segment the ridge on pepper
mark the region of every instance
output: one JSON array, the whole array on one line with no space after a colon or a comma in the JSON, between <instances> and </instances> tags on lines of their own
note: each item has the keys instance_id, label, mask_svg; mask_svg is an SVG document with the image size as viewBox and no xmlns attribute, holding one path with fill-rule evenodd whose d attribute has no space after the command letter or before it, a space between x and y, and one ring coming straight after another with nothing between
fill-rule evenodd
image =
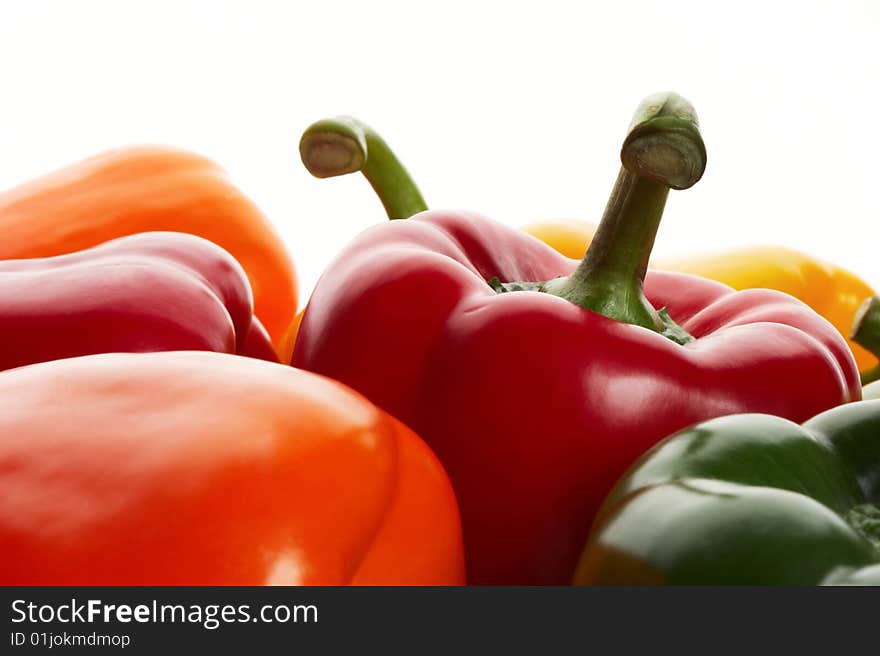
<instances>
[{"instance_id":1,"label":"ridge on pepper","mask_svg":"<svg viewBox=\"0 0 880 656\"><path fill-rule=\"evenodd\" d=\"M224 249L200 237L177 232L151 232L124 237L78 252L47 258L0 260L0 370L51 360L98 353L191 350L205 350L245 355L278 362L268 335L253 314L253 295L242 267Z\"/></svg>"},{"instance_id":2,"label":"ridge on pepper","mask_svg":"<svg viewBox=\"0 0 880 656\"><path fill-rule=\"evenodd\" d=\"M278 362L268 335L253 314L253 296L243 269L225 250L203 238L177 232L148 232L115 239L89 249L56 257L0 261L0 341L4 347L0 353L0 370L41 362L95 353L200 350L246 355Z\"/></svg>"},{"instance_id":3,"label":"ridge on pepper","mask_svg":"<svg viewBox=\"0 0 880 656\"><path fill-rule=\"evenodd\" d=\"M622 167L595 239L581 262L569 260L531 236L473 213L434 211L372 227L353 240L321 276L302 318L291 364L341 380L414 429L433 448L449 473L461 507L469 582L480 584L557 584L570 582L594 513L616 480L636 458L669 434L700 421L731 413L760 411L800 422L826 409L860 398L861 388L853 356L840 333L807 306L786 294L767 289L737 292L720 283L685 274L646 270L669 188L686 188L699 181L707 160L693 107L675 93L648 97L638 109L621 152ZM323 121L305 132L301 151L308 166L311 140L322 136L321 175L356 171L350 151L372 142L351 137L363 124ZM388 208L400 195L404 207L420 207L398 170L379 172L360 164ZM393 168L401 165L380 150L379 164ZM325 132L340 129L341 139L327 139Z\"/></svg>"},{"instance_id":4,"label":"ridge on pepper","mask_svg":"<svg viewBox=\"0 0 880 656\"><path fill-rule=\"evenodd\" d=\"M788 247L768 245L756 245L703 254L652 258L651 268L693 274L719 281L736 289L769 288L785 292L804 302L829 321L846 337L851 319L861 299L874 293L872 287L858 276L842 267ZM567 257L578 258L583 256L596 231L596 225L588 221L570 218L541 221L527 225L522 229L546 243ZM850 339L849 344L860 367L866 368L877 365L877 357Z\"/></svg>"}]
</instances>

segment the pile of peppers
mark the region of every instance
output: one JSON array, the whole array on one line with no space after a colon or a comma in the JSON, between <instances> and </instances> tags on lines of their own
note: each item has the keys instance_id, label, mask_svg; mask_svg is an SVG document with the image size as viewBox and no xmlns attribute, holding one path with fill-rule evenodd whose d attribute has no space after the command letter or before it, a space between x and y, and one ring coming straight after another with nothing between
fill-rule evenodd
<instances>
[{"instance_id":1,"label":"pile of peppers","mask_svg":"<svg viewBox=\"0 0 880 656\"><path fill-rule=\"evenodd\" d=\"M392 219L364 231L342 246L305 303L299 303L294 265L274 225L217 165L194 154L169 148L129 147L94 157L0 195L0 451L0 585L640 585L645 584L880 585L880 297L855 274L791 249L770 246L671 261L650 258L670 190L686 190L702 179L708 158L693 106L674 92L648 96L638 108L622 143L620 171L600 221L544 220L516 229L469 211L430 210L410 174L375 130L350 116L317 121L303 132L299 152L307 171L319 178L362 172Z\"/></svg>"}]
</instances>

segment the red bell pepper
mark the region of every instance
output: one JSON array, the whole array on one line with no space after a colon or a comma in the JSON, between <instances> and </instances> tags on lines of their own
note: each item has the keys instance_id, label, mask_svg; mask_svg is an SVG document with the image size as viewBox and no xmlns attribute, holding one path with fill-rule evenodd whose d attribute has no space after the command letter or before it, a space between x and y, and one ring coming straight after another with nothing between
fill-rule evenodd
<instances>
[{"instance_id":1,"label":"red bell pepper","mask_svg":"<svg viewBox=\"0 0 880 656\"><path fill-rule=\"evenodd\" d=\"M416 430L437 453L450 475L462 512L469 582L479 584L559 584L569 582L595 512L613 483L637 457L668 434L702 420L737 412L765 412L800 422L830 407L860 398L859 375L846 342L828 322L793 297L770 290L735 291L722 284L685 274L645 271L669 188L687 189L703 175L705 152L692 108L679 96L650 97L640 109L622 149L623 166L596 237L582 263L567 259L529 235L474 214L432 211L370 228L352 242L321 277L305 312L293 356L293 365L338 379L356 389ZM331 150L359 147L357 140L333 139L319 132L310 135L320 147L302 149L329 162L347 160ZM396 184L375 187L387 196L395 193L402 177L388 175Z\"/></svg>"},{"instance_id":2,"label":"red bell pepper","mask_svg":"<svg viewBox=\"0 0 880 656\"><path fill-rule=\"evenodd\" d=\"M120 238L80 252L42 259L0 261L0 370L45 361L105 352L135 352L181 350L205 350L240 354L277 361L267 333L253 315L253 296L243 269L226 251L204 239L183 233L151 232Z\"/></svg>"}]
</instances>

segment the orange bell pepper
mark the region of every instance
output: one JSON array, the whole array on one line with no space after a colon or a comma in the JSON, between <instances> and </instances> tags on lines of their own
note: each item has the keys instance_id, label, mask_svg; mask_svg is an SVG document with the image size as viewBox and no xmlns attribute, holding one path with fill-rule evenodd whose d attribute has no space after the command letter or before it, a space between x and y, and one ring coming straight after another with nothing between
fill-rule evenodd
<instances>
[{"instance_id":1,"label":"orange bell pepper","mask_svg":"<svg viewBox=\"0 0 880 656\"><path fill-rule=\"evenodd\" d=\"M42 177L0 194L0 229L5 237L0 242L0 259L48 257L85 249L115 238L145 231L174 231L195 234L216 243L232 254L244 268L253 290L255 313L266 328L282 361L288 360L292 347L283 340L297 308L297 291L294 267L279 236L265 216L242 192L232 185L224 171L211 161L195 154L166 147L138 146L109 151Z\"/></svg>"},{"instance_id":2,"label":"orange bell pepper","mask_svg":"<svg viewBox=\"0 0 880 656\"><path fill-rule=\"evenodd\" d=\"M464 569L458 508L445 472L429 448L409 429L340 383L288 367L238 356L203 352L167 352L144 354L103 354L42 363L0 373L0 585L219 585L464 584Z\"/></svg>"},{"instance_id":3,"label":"orange bell pepper","mask_svg":"<svg viewBox=\"0 0 880 656\"><path fill-rule=\"evenodd\" d=\"M803 301L835 326L848 341L860 369L865 369L877 364L877 358L850 338L851 325L857 310L864 299L876 293L869 285L851 272L793 249L776 246L753 246L733 249L715 254L696 255L673 258L655 258L651 263L652 268L693 274L719 281L739 290L754 288L768 288L782 291ZM525 231L543 241L567 257L581 259L590 243L596 230L596 225L587 221L571 219L561 219L532 224L525 227Z\"/></svg>"}]
</instances>

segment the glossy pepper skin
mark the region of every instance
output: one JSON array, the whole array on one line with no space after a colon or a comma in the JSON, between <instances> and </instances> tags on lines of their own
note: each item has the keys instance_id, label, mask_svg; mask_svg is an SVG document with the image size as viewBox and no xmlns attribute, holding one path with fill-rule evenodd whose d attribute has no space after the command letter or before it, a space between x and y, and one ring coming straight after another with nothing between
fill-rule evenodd
<instances>
[{"instance_id":1,"label":"glossy pepper skin","mask_svg":"<svg viewBox=\"0 0 880 656\"><path fill-rule=\"evenodd\" d=\"M204 239L183 233L155 232L123 237L80 252L48 258L0 261L0 370L51 360L97 353L197 350L237 353L277 361L267 334L252 315L252 294L243 270L227 252Z\"/></svg>"},{"instance_id":2,"label":"glossy pepper skin","mask_svg":"<svg viewBox=\"0 0 880 656\"><path fill-rule=\"evenodd\" d=\"M740 415L711 420L673 435L642 457L616 485L602 508L580 562L575 581L584 584L686 584L804 585L846 583L880 583L880 401L866 401L835 408L800 425L769 415Z\"/></svg>"},{"instance_id":3,"label":"glossy pepper skin","mask_svg":"<svg viewBox=\"0 0 880 656\"><path fill-rule=\"evenodd\" d=\"M843 268L793 249L776 246L754 246L710 254L652 259L652 268L688 273L716 280L736 289L768 288L782 291L804 302L834 325L847 339L852 318L863 299L876 293L865 281ZM596 224L571 218L530 224L523 229L568 257L581 259L595 232ZM863 369L876 364L878 359L850 338L849 343L859 367Z\"/></svg>"},{"instance_id":4,"label":"glossy pepper skin","mask_svg":"<svg viewBox=\"0 0 880 656\"><path fill-rule=\"evenodd\" d=\"M337 382L284 366L236 356L202 352L104 354L45 363L0 373L0 583L7 585L230 585L463 584L463 561L458 513L449 481L434 455L413 432Z\"/></svg>"},{"instance_id":5,"label":"glossy pepper skin","mask_svg":"<svg viewBox=\"0 0 880 656\"><path fill-rule=\"evenodd\" d=\"M137 146L108 151L0 194L0 229L5 237L0 244L0 259L43 258L82 250L115 238L147 231L174 231L194 234L220 245L239 261L247 274L254 296L255 312L272 337L275 348L282 360L288 360L291 347L283 339L297 308L296 271L282 241L264 214L231 182L225 172L210 160L189 152L165 147Z\"/></svg>"},{"instance_id":6,"label":"glossy pepper skin","mask_svg":"<svg viewBox=\"0 0 880 656\"><path fill-rule=\"evenodd\" d=\"M616 480L637 457L670 433L702 420L735 412L767 412L800 421L860 395L858 372L845 342L829 323L793 297L767 289L736 292L720 283L684 274L653 271L642 281L668 187L648 175L667 176L669 184L684 189L699 178L705 158L691 109L677 97L646 100L624 145L624 165L603 220L604 233L581 263L565 258L535 238L474 214L431 211L371 228L355 239L323 274L303 315L292 364L345 382L416 430L432 447L448 471L461 507L469 582L477 584L562 584L570 582L588 533L589 521ZM675 343L655 321L662 307L693 340ZM694 167L680 180L678 160L662 156L669 148ZM645 152L659 130L660 152ZM640 169L638 159L659 165Z\"/></svg>"}]
</instances>

